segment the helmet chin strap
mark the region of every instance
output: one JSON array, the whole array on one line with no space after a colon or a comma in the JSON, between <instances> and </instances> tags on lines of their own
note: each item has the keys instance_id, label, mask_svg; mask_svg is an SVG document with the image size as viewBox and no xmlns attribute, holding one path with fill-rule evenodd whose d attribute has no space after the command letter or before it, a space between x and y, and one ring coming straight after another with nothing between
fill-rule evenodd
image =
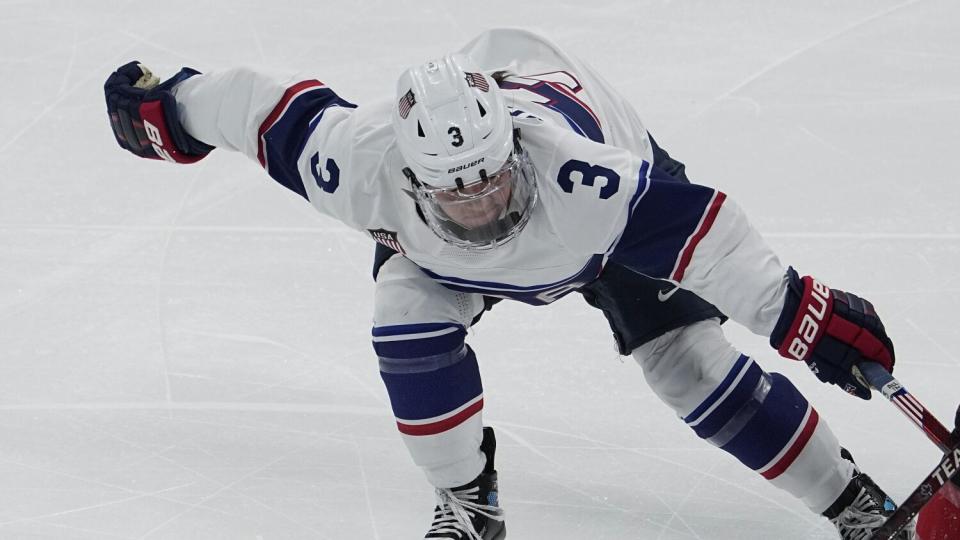
<instances>
[{"instance_id":1,"label":"helmet chin strap","mask_svg":"<svg viewBox=\"0 0 960 540\"><path fill-rule=\"evenodd\" d=\"M402 172L413 188L423 187L417 178L414 172L408 167L403 167Z\"/></svg>"}]
</instances>

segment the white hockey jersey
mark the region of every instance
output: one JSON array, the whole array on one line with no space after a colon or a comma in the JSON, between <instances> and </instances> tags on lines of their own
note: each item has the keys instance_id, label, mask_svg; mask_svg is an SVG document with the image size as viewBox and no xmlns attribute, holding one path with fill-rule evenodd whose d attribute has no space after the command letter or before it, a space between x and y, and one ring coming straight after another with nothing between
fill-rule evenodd
<instances>
[{"instance_id":1,"label":"white hockey jersey","mask_svg":"<svg viewBox=\"0 0 960 540\"><path fill-rule=\"evenodd\" d=\"M419 216L402 169L406 166L397 148L390 121L394 99L356 107L316 80L287 85L245 69L196 76L175 87L181 122L190 134L207 144L240 151L259 162L273 179L307 199L315 208L403 254L440 283L454 289L516 299L534 304L547 304L595 278L610 259L653 277L671 280L695 292L759 334L769 335L782 308L784 268L731 201L718 191L658 176L648 135L633 108L585 64L569 56L548 40L523 30L492 30L477 37L463 48L486 72L505 71L509 74L500 84L524 146L536 170L539 201L527 226L510 242L489 251L465 251L439 239Z\"/></svg>"}]
</instances>

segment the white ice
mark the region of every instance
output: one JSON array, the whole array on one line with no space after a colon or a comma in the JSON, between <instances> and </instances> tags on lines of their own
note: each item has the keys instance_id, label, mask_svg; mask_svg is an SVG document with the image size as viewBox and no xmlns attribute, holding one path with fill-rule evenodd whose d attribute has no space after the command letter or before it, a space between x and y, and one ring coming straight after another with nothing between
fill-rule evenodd
<instances>
[{"instance_id":1,"label":"white ice","mask_svg":"<svg viewBox=\"0 0 960 540\"><path fill-rule=\"evenodd\" d=\"M432 492L400 442L369 341L372 242L315 213L241 156L220 151L191 168L138 160L117 148L108 127L100 86L113 67L137 58L165 76L186 65L205 70L243 64L320 78L356 104L388 94L402 68L455 48L486 27L509 25L536 28L588 59L635 104L660 143L686 164L693 180L721 187L744 206L785 262L875 301L898 348L897 375L943 420L951 419L959 399L960 199L960 4L954 0L748 1L342 1L132 1L0 0L0 539L410 539L422 536L431 517ZM604 319L575 295L547 309L503 303L479 325L471 339L480 357L486 392L485 420L498 428L502 496L512 539L833 539L830 525L723 453L702 443L649 391L633 361L617 357ZM939 453L882 398L862 403L816 381L804 367L779 358L762 339L728 323L728 336L770 370L784 372L796 381L868 472L896 498L903 498L931 468Z\"/></svg>"}]
</instances>

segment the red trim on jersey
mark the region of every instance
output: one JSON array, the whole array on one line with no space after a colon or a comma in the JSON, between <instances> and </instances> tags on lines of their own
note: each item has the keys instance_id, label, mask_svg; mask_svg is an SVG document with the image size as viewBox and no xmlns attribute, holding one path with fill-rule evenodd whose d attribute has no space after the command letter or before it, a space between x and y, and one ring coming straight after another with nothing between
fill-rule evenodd
<instances>
[{"instance_id":1,"label":"red trim on jersey","mask_svg":"<svg viewBox=\"0 0 960 540\"><path fill-rule=\"evenodd\" d=\"M262 167L266 168L266 151L264 137L266 133L280 118L286 110L293 99L303 92L310 89L324 86L322 82L315 80L306 80L298 83L290 87L286 90L278 103L262 123L258 131L258 159Z\"/></svg>"},{"instance_id":2,"label":"red trim on jersey","mask_svg":"<svg viewBox=\"0 0 960 540\"><path fill-rule=\"evenodd\" d=\"M677 282L681 281L696 248L700 241L704 238L711 228L716 219L722 205L726 197L724 193L717 191L712 199L710 204L695 232L689 237L686 245L682 250L675 269L671 277L672 280Z\"/></svg>"},{"instance_id":3,"label":"red trim on jersey","mask_svg":"<svg viewBox=\"0 0 960 540\"><path fill-rule=\"evenodd\" d=\"M400 432L406 435L417 436L435 435L449 430L454 428L481 411L483 407L483 399L481 399L454 415L447 418L426 424L405 424L398 420L397 425Z\"/></svg>"},{"instance_id":4,"label":"red trim on jersey","mask_svg":"<svg viewBox=\"0 0 960 540\"><path fill-rule=\"evenodd\" d=\"M817 411L811 407L811 413L800 434L790 448L778 462L760 475L769 480L775 479L788 469L794 462L811 438L818 424L819 418Z\"/></svg>"},{"instance_id":5,"label":"red trim on jersey","mask_svg":"<svg viewBox=\"0 0 960 540\"><path fill-rule=\"evenodd\" d=\"M585 102L578 98L572 90L568 88L565 84L551 81L547 83L558 91L564 94L569 98L573 100L586 110L591 115L599 127L601 123L596 114ZM568 73L567 73L569 76L574 77ZM579 81L577 81L577 82L579 86Z\"/></svg>"}]
</instances>

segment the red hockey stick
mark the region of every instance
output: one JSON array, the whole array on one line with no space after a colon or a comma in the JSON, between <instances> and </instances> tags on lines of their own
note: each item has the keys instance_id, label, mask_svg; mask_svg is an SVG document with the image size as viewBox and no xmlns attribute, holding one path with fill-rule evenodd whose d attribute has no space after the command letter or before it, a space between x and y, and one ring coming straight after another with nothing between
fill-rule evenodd
<instances>
[{"instance_id":1,"label":"red hockey stick","mask_svg":"<svg viewBox=\"0 0 960 540\"><path fill-rule=\"evenodd\" d=\"M946 452L952 448L951 431L938 420L895 378L877 363L865 362L859 365L860 372L871 386L879 391L890 401L895 405L935 443L942 451Z\"/></svg>"},{"instance_id":2,"label":"red hockey stick","mask_svg":"<svg viewBox=\"0 0 960 540\"><path fill-rule=\"evenodd\" d=\"M939 464L887 520L882 526L871 535L870 540L890 540L914 518L935 493L955 476L960 468L960 441L953 441L949 430L938 420L896 379L881 366L871 362L864 362L859 365L860 372L870 385L878 390L928 436L945 454Z\"/></svg>"}]
</instances>

